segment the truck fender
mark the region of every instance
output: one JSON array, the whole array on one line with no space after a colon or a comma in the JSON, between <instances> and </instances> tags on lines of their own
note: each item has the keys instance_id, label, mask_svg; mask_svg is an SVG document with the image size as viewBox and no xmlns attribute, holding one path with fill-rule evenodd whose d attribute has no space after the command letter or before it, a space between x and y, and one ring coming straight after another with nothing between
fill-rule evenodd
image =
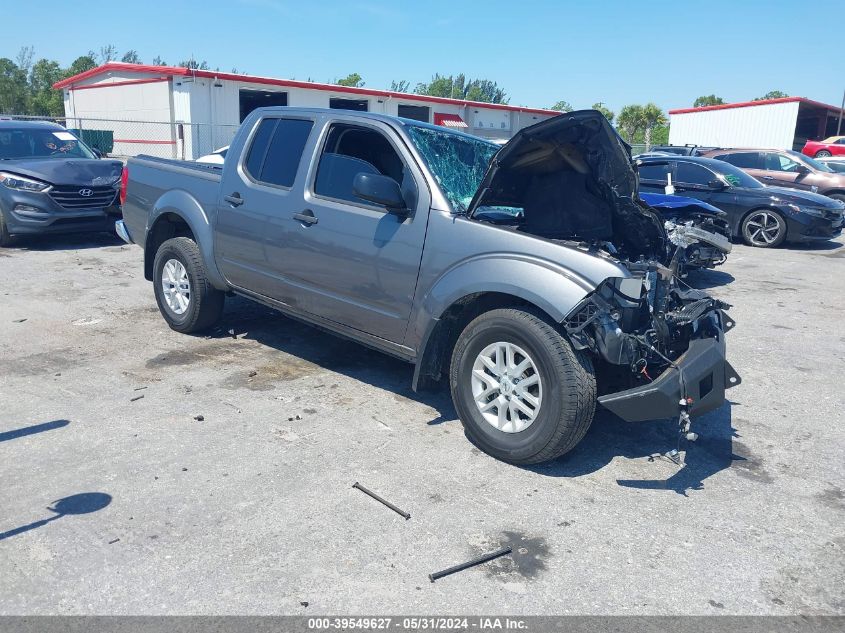
<instances>
[{"instance_id":1,"label":"truck fender","mask_svg":"<svg viewBox=\"0 0 845 633\"><path fill-rule=\"evenodd\" d=\"M438 343L433 335L442 317L451 306L483 294L496 293L500 295L508 295L536 306L557 323L562 322L566 316L596 286L569 270L547 261L516 255L496 255L477 258L463 262L445 273L434 283L421 301L407 344L417 350L413 385L415 390L431 359L431 351Z\"/></svg>"},{"instance_id":2,"label":"truck fender","mask_svg":"<svg viewBox=\"0 0 845 633\"><path fill-rule=\"evenodd\" d=\"M228 285L216 266L213 249L214 241L213 227L207 213L200 203L191 195L185 191L176 189L165 192L154 204L149 215L144 248L145 256L145 270L151 271L154 258L156 254L154 249L148 248L150 241L155 235L154 229L158 220L167 215L174 215L181 219L189 228L198 247L209 279L216 288L222 290L228 290Z\"/></svg>"}]
</instances>

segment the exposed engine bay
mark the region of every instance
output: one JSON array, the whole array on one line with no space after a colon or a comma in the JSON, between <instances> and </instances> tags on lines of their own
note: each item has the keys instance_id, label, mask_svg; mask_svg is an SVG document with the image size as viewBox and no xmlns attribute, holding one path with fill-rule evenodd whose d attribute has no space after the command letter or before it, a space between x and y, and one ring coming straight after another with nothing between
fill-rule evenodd
<instances>
[{"instance_id":1,"label":"exposed engine bay","mask_svg":"<svg viewBox=\"0 0 845 633\"><path fill-rule=\"evenodd\" d=\"M606 279L570 312L563 324L575 349L591 351L604 394L598 401L628 420L649 419L680 414L688 429L689 414L706 412L723 404L725 388L739 384L739 378L724 358L724 333L734 325L724 312L730 306L682 283L679 278L691 267L712 267L722 262L731 248L729 229L721 211L684 210L661 215L639 197L637 175L631 164L629 147L597 111L569 113L519 132L495 157L468 210L470 217L613 258L625 266L632 276Z\"/></svg>"}]
</instances>

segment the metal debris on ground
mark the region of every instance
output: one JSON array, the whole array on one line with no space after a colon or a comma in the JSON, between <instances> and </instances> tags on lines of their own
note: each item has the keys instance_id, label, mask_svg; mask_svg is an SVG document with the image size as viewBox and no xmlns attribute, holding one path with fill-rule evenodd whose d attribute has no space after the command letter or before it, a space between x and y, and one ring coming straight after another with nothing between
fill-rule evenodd
<instances>
[{"instance_id":1,"label":"metal debris on ground","mask_svg":"<svg viewBox=\"0 0 845 633\"><path fill-rule=\"evenodd\" d=\"M140 386L142 387L138 387L134 388L134 391L139 391L144 390L148 388L147 386Z\"/></svg>"},{"instance_id":2,"label":"metal debris on ground","mask_svg":"<svg viewBox=\"0 0 845 633\"><path fill-rule=\"evenodd\" d=\"M410 514L398 508L398 507L387 501L375 493L362 486L357 482L355 482L352 487L358 489L374 499L378 501L398 514L402 516L407 520L411 518Z\"/></svg>"},{"instance_id":3,"label":"metal debris on ground","mask_svg":"<svg viewBox=\"0 0 845 633\"><path fill-rule=\"evenodd\" d=\"M509 546L488 554L486 554L466 562L428 575L432 583L436 580L446 576L490 561L505 555L512 553L512 547Z\"/></svg>"},{"instance_id":4,"label":"metal debris on ground","mask_svg":"<svg viewBox=\"0 0 845 633\"><path fill-rule=\"evenodd\" d=\"M22 319L17 319L12 322L16 323L21 323L27 321L27 318L20 318Z\"/></svg>"},{"instance_id":5,"label":"metal debris on ground","mask_svg":"<svg viewBox=\"0 0 845 633\"><path fill-rule=\"evenodd\" d=\"M130 402L138 401L139 400L143 398L144 398L144 394L141 394L130 399Z\"/></svg>"},{"instance_id":6,"label":"metal debris on ground","mask_svg":"<svg viewBox=\"0 0 845 633\"><path fill-rule=\"evenodd\" d=\"M118 538L108 542L108 544L113 544L118 542L121 540Z\"/></svg>"},{"instance_id":7,"label":"metal debris on ground","mask_svg":"<svg viewBox=\"0 0 845 633\"><path fill-rule=\"evenodd\" d=\"M197 421L204 421L204 419L205 419L203 415L195 415L193 419Z\"/></svg>"}]
</instances>

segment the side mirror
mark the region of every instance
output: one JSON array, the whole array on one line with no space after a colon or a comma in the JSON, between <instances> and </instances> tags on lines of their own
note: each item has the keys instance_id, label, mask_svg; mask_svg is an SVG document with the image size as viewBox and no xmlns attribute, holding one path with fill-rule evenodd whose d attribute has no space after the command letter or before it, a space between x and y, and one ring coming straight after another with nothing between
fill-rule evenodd
<instances>
[{"instance_id":1,"label":"side mirror","mask_svg":"<svg viewBox=\"0 0 845 633\"><path fill-rule=\"evenodd\" d=\"M723 190L728 186L724 182L719 179L713 179L708 182L708 187L713 190Z\"/></svg>"},{"instance_id":2,"label":"side mirror","mask_svg":"<svg viewBox=\"0 0 845 633\"><path fill-rule=\"evenodd\" d=\"M810 169L805 165L799 163L796 168L796 170L795 170L798 174L803 175L810 173Z\"/></svg>"},{"instance_id":3,"label":"side mirror","mask_svg":"<svg viewBox=\"0 0 845 633\"><path fill-rule=\"evenodd\" d=\"M353 193L363 199L385 207L391 213L404 216L407 212L407 206L398 183L390 177L378 174L372 174L363 172L357 174L353 181Z\"/></svg>"},{"instance_id":4,"label":"side mirror","mask_svg":"<svg viewBox=\"0 0 845 633\"><path fill-rule=\"evenodd\" d=\"M103 158L103 154L102 151L97 148L91 148L93 153L95 157L99 159Z\"/></svg>"}]
</instances>

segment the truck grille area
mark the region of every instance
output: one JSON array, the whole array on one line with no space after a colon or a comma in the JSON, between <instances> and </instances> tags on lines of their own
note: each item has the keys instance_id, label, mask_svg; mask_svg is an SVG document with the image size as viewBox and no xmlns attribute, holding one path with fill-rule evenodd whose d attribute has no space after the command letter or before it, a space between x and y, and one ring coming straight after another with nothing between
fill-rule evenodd
<instances>
[{"instance_id":1,"label":"truck grille area","mask_svg":"<svg viewBox=\"0 0 845 633\"><path fill-rule=\"evenodd\" d=\"M111 206L115 203L118 191L112 186L94 186L90 187L80 186L62 186L53 186L49 194L54 201L64 208L69 209L100 208Z\"/></svg>"}]
</instances>

